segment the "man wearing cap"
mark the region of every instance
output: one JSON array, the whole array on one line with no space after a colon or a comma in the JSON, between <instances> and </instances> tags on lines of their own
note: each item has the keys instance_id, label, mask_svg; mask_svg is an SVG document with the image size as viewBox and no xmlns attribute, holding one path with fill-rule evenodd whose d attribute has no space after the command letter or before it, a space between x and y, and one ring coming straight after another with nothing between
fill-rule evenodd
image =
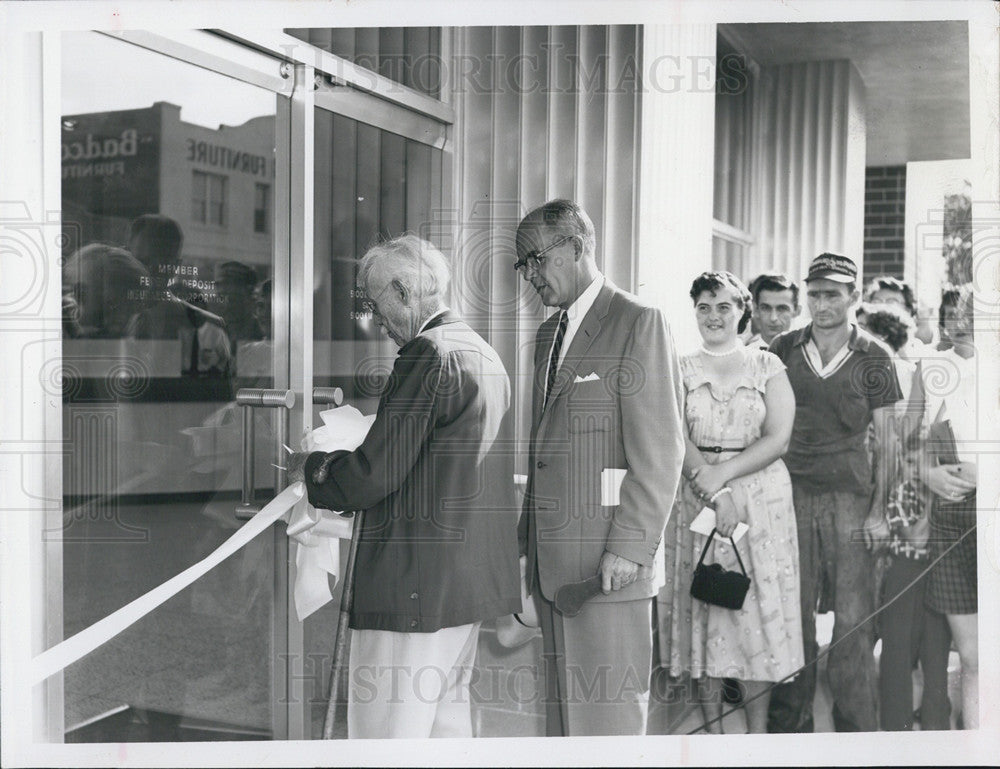
<instances>
[{"instance_id":1,"label":"man wearing cap","mask_svg":"<svg viewBox=\"0 0 1000 769\"><path fill-rule=\"evenodd\" d=\"M875 422L876 435L883 435L887 407L902 398L889 349L850 320L849 309L860 299L855 262L844 256L824 252L811 263L806 280L806 302L813 320L804 328L787 332L776 337L769 349L784 361L795 394L796 414L789 449L784 459L792 479L801 568L801 600L806 661L816 659L816 605L831 603L835 616L832 648L827 665L832 696L834 725L837 731L877 731L876 712L876 673L872 651L874 643L871 621L854 630L874 609L874 565L864 539L864 525L871 507L880 504L865 443L869 424ZM771 732L813 732L812 710L816 680L816 665L809 665L794 681L777 687L772 694L768 724Z\"/></svg>"}]
</instances>

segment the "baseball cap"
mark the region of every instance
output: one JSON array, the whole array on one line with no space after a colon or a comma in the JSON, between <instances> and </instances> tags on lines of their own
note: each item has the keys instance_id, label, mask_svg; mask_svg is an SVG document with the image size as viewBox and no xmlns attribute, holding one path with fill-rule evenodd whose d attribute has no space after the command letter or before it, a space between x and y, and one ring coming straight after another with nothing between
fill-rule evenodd
<instances>
[{"instance_id":1,"label":"baseball cap","mask_svg":"<svg viewBox=\"0 0 1000 769\"><path fill-rule=\"evenodd\" d=\"M856 283L858 272L857 266L854 261L845 256L829 253L823 253L811 262L805 282L820 279L825 279L846 284Z\"/></svg>"}]
</instances>

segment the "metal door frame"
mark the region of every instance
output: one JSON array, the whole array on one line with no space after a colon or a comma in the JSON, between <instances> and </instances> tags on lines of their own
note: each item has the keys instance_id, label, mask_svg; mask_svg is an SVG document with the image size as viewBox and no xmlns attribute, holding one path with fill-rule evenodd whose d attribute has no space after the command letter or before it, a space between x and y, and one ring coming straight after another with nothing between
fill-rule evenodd
<instances>
[{"instance_id":1,"label":"metal door frame","mask_svg":"<svg viewBox=\"0 0 1000 769\"><path fill-rule=\"evenodd\" d=\"M454 113L449 105L408 88L282 32L250 35L214 30L95 32L271 91L276 95L275 139L276 143L272 311L275 317L273 354L274 388L294 390L297 404L289 415L289 435L299 435L312 426L313 346L313 240L314 120L316 107L355 119L448 152ZM274 527L274 599L271 627L274 662L272 669L272 739L310 739L310 707L304 692L304 677L294 670L304 659L303 624L292 618L294 573L288 540L282 528ZM35 733L56 742L63 729L62 675L42 684L36 695L44 700L45 725L36 725ZM45 126L58 126L61 84L57 66L46 72ZM61 595L49 599L45 609L45 647L61 640ZM50 579L61 572L61 551L57 541L45 560ZM46 487L50 497L61 499L61 458ZM59 56L62 32L43 32L44 46ZM58 139L45 145L45 157L58 167Z\"/></svg>"}]
</instances>

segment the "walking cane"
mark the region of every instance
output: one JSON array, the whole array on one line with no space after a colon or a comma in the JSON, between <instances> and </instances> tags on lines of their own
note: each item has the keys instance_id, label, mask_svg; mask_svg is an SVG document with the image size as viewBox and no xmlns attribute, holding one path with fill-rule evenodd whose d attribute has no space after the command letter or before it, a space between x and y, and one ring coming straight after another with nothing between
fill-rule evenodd
<instances>
[{"instance_id":1,"label":"walking cane","mask_svg":"<svg viewBox=\"0 0 1000 769\"><path fill-rule=\"evenodd\" d=\"M329 698L323 726L323 739L333 739L334 726L337 721L342 667L347 667L348 662L345 658L348 646L349 618L353 600L355 564L361 530L363 511L354 511L354 519L347 563L342 586L341 606L338 621L332 667L330 675Z\"/></svg>"}]
</instances>

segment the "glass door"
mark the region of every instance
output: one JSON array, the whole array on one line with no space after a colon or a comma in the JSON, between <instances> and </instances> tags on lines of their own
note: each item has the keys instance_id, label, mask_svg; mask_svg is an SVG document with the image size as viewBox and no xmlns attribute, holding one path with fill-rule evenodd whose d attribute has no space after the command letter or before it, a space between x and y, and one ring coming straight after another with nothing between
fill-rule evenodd
<instances>
[{"instance_id":1,"label":"glass door","mask_svg":"<svg viewBox=\"0 0 1000 769\"><path fill-rule=\"evenodd\" d=\"M411 116L413 135L403 136L407 121L395 119L395 111L381 106L374 97L342 104L335 88L317 93L314 152L314 202L313 383L315 387L340 387L346 401L366 414L374 413L382 386L396 358L396 346L380 332L370 313L364 311L355 291L358 261L370 247L380 241L411 231L443 248L452 244L441 241L453 235L453 223L444 215L442 173L444 160L442 127ZM340 597L338 589L333 601L304 622L304 659L328 664L313 664L306 670L313 676L310 715L312 737L320 737L326 704L329 668L336 630ZM321 412L331 406L319 404L314 408L313 425L322 425ZM348 541L341 542L341 565L346 567ZM335 737L347 736L342 724L337 725Z\"/></svg>"},{"instance_id":2,"label":"glass door","mask_svg":"<svg viewBox=\"0 0 1000 769\"><path fill-rule=\"evenodd\" d=\"M357 261L375 241L412 230L449 251L455 225L444 212L447 126L438 103L425 99L420 110L389 98L394 86L378 97L332 76L337 65L306 45L295 57L294 47L195 32L166 37L124 32L123 39L90 32L63 34L61 79L63 367L60 380L65 449L63 460L63 527L50 533L61 555L62 637L68 638L206 557L238 529L243 480L243 414L236 395L242 388L294 389L288 435L322 422L312 388L338 386L351 404L370 414L396 354L354 295ZM71 742L279 739L320 736L340 597L300 624L288 601L295 568L284 526L275 526L124 632L64 669L64 740ZM275 410L258 409L252 417L257 440L250 450L257 505L273 497L275 448L281 435ZM251 77L251 64L268 72Z\"/></svg>"},{"instance_id":3,"label":"glass door","mask_svg":"<svg viewBox=\"0 0 1000 769\"><path fill-rule=\"evenodd\" d=\"M272 292L275 273L275 205L281 202L278 125L287 96L105 35L89 32L62 35L63 363L63 528L52 534L62 545L63 634L66 639L207 556L242 524L235 514L241 491L242 415L234 396L241 387L287 387L287 372L274 365ZM287 550L283 527L273 527L178 595L64 671L65 738L67 742L228 740L283 738L288 715L273 682L285 656L280 640L289 617L280 578ZM254 464L261 502L273 496L274 411L257 410Z\"/></svg>"}]
</instances>

